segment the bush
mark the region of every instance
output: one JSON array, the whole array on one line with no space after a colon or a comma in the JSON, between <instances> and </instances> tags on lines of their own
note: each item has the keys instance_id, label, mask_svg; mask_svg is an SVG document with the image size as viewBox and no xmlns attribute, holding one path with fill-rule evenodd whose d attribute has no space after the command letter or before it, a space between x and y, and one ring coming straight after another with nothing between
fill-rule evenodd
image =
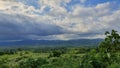
<instances>
[{"instance_id":1,"label":"bush","mask_svg":"<svg viewBox=\"0 0 120 68\"><path fill-rule=\"evenodd\" d=\"M30 58L25 61L20 62L19 65L20 68L38 68L42 66L43 65L48 63L46 59L39 58L37 59Z\"/></svg>"},{"instance_id":2,"label":"bush","mask_svg":"<svg viewBox=\"0 0 120 68\"><path fill-rule=\"evenodd\" d=\"M57 50L55 51L54 51L50 54L48 58L53 57L60 57L62 53L63 52Z\"/></svg>"},{"instance_id":3,"label":"bush","mask_svg":"<svg viewBox=\"0 0 120 68\"><path fill-rule=\"evenodd\" d=\"M86 54L85 57L84 55L80 65L80 68L106 68L107 64L106 66L106 63L101 60L101 56L99 55L100 58L96 58L95 55L96 54ZM98 57L98 56L97 55L97 57Z\"/></svg>"}]
</instances>

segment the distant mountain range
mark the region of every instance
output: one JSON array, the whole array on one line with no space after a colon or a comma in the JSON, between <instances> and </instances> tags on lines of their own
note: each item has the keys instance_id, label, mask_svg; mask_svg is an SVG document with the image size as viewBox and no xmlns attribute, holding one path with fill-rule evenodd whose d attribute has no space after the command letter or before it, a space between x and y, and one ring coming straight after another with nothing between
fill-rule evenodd
<instances>
[{"instance_id":1,"label":"distant mountain range","mask_svg":"<svg viewBox=\"0 0 120 68\"><path fill-rule=\"evenodd\" d=\"M99 44L103 39L80 39L76 40L25 40L19 41L5 42L0 42L0 46L20 46L24 45L25 46L31 46L29 45L33 46L37 46L35 45L40 46L95 46Z\"/></svg>"}]
</instances>

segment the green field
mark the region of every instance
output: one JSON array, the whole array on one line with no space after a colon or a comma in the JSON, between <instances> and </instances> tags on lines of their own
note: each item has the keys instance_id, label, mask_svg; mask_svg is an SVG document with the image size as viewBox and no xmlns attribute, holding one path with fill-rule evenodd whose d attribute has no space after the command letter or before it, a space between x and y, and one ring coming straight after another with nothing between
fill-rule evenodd
<instances>
[{"instance_id":1,"label":"green field","mask_svg":"<svg viewBox=\"0 0 120 68\"><path fill-rule=\"evenodd\" d=\"M46 48L50 51L49 52L44 50L47 50L43 48L42 49L42 50L34 48L35 49L30 49L30 50L26 48L26 50L22 49L23 48L19 49L20 48L16 49L8 49L5 51L7 52L3 51L4 52L6 53L2 54L1 53L0 60L0 67L3 68L78 68L80 63L81 59L85 54L84 52L88 50L84 48L82 48L83 50L82 49L80 54L80 51L81 47L79 48L72 48L60 47L58 48Z\"/></svg>"},{"instance_id":2,"label":"green field","mask_svg":"<svg viewBox=\"0 0 120 68\"><path fill-rule=\"evenodd\" d=\"M75 48L77 47L71 48L65 47L61 47L57 48L57 47L55 48L44 48L40 49L42 48L35 49L37 48L31 49L27 49L26 47L26 50L21 48L20 50L20 48L16 49L7 49L4 54L1 54L0 59L0 68L97 68L95 67L100 68L119 68L120 60L120 52L112 53L103 53L97 52L96 48L90 47L91 48L87 47L79 47Z\"/></svg>"}]
</instances>

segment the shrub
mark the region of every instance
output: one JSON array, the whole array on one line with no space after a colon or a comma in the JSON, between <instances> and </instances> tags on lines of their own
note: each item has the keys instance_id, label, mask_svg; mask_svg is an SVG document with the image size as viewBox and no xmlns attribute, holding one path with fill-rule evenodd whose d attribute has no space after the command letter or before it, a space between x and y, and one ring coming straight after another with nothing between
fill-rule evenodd
<instances>
[{"instance_id":1,"label":"shrub","mask_svg":"<svg viewBox=\"0 0 120 68\"><path fill-rule=\"evenodd\" d=\"M50 54L48 58L53 57L60 57L62 53L61 51L56 50L54 51Z\"/></svg>"},{"instance_id":2,"label":"shrub","mask_svg":"<svg viewBox=\"0 0 120 68\"><path fill-rule=\"evenodd\" d=\"M19 63L20 68L38 68L43 65L48 63L46 59L39 58L37 59L29 58L25 61L23 61Z\"/></svg>"}]
</instances>

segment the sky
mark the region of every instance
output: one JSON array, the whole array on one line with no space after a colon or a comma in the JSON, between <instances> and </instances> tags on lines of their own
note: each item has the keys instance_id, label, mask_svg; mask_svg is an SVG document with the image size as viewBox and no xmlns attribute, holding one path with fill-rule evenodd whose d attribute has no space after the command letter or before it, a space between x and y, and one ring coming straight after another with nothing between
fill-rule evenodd
<instances>
[{"instance_id":1,"label":"sky","mask_svg":"<svg viewBox=\"0 0 120 68\"><path fill-rule=\"evenodd\" d=\"M118 30L116 31L120 32L120 0L0 0L0 41L25 40L62 40L81 39L90 39L103 38L105 37L104 34L105 31L109 31L113 29Z\"/></svg>"}]
</instances>

